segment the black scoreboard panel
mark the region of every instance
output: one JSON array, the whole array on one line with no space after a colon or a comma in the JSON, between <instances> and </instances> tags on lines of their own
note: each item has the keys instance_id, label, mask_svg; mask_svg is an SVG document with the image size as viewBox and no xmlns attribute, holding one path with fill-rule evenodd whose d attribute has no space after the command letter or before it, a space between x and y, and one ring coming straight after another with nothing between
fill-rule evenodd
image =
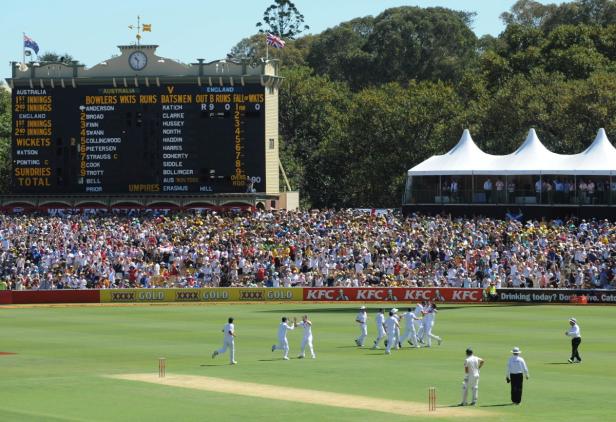
<instances>
[{"instance_id":1,"label":"black scoreboard panel","mask_svg":"<svg viewBox=\"0 0 616 422\"><path fill-rule=\"evenodd\" d=\"M265 121L264 88L258 85L215 87L177 84L145 87L117 88L106 86L84 86L60 88L13 88L12 184L14 193L48 194L77 193L149 193L171 194L178 193L226 193L254 191L265 192Z\"/></svg>"}]
</instances>

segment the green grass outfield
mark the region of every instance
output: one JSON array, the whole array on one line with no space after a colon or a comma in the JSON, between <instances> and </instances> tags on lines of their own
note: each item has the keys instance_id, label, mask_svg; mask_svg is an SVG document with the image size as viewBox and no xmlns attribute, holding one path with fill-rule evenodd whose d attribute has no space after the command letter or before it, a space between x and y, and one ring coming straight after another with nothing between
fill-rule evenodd
<instances>
[{"instance_id":1,"label":"green grass outfield","mask_svg":"<svg viewBox=\"0 0 616 422\"><path fill-rule=\"evenodd\" d=\"M455 405L460 399L465 347L470 345L486 363L481 373L479 411L492 412L492 416L478 420L590 421L614 419L614 405L616 306L489 306L443 305L433 331L444 338L443 344L429 349L404 349L385 356L382 352L353 346L358 330L354 322L357 306L326 304L219 305L106 306L0 308L0 352L13 352L17 354L0 356L0 421L40 420L49 421L130 421L261 421L400 421L412 418L391 414L256 398L107 378L106 375L133 373L158 373L158 357L167 357L167 373L199 375L234 380L425 403L427 411L427 387L437 386L439 406ZM317 359L296 360L302 333L300 329L289 334L292 360L282 362L280 353L269 350L275 341L281 315L299 316L306 311L312 320ZM505 382L505 368L511 346L521 347L532 377L525 385L522 406L509 405L509 387ZM221 329L229 315L236 318L238 366L229 366L227 354L211 360L211 352L222 345ZM571 343L564 334L570 315L578 318L584 339L580 350L584 362L579 365L566 364ZM374 316L377 305L369 305L369 345L375 335ZM441 420L436 415L417 419Z\"/></svg>"}]
</instances>

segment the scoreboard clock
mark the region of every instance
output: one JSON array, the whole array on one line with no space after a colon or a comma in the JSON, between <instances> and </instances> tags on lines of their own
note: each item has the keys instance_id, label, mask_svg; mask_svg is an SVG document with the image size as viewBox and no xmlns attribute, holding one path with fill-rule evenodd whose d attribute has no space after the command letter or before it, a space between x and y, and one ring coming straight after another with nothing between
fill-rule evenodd
<instances>
[{"instance_id":1,"label":"scoreboard clock","mask_svg":"<svg viewBox=\"0 0 616 422\"><path fill-rule=\"evenodd\" d=\"M140 71L144 69L147 65L147 57L145 53L141 51L135 51L129 55L128 59L129 65L132 69L136 71Z\"/></svg>"}]
</instances>

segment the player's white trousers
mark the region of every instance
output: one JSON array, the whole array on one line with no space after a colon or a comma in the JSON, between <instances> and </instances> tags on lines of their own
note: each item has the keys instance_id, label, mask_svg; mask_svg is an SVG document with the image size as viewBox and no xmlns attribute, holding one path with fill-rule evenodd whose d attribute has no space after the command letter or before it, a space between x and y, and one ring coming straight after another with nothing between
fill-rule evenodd
<instances>
[{"instance_id":1,"label":"player's white trousers","mask_svg":"<svg viewBox=\"0 0 616 422\"><path fill-rule=\"evenodd\" d=\"M217 350L217 354L222 354L226 352L229 348L230 362L234 362L235 358L234 347L234 339L225 339L223 345L223 347Z\"/></svg>"},{"instance_id":2,"label":"player's white trousers","mask_svg":"<svg viewBox=\"0 0 616 422\"><path fill-rule=\"evenodd\" d=\"M315 355L313 347L313 337L311 336L307 336L302 339L301 346L301 351L300 356L304 357L305 355L305 350L306 346L308 346L309 352L314 359Z\"/></svg>"},{"instance_id":3,"label":"player's white trousers","mask_svg":"<svg viewBox=\"0 0 616 422\"><path fill-rule=\"evenodd\" d=\"M385 338L386 334L385 330L381 327L380 329L377 329L377 337L374 342L374 347L378 347L381 341Z\"/></svg>"},{"instance_id":4,"label":"player's white trousers","mask_svg":"<svg viewBox=\"0 0 616 422\"><path fill-rule=\"evenodd\" d=\"M479 376L475 377L475 376L468 375L464 380L462 386L462 403L467 403L467 397L469 388L472 390L472 402L477 402L478 396L478 392Z\"/></svg>"},{"instance_id":5,"label":"player's white trousers","mask_svg":"<svg viewBox=\"0 0 616 422\"><path fill-rule=\"evenodd\" d=\"M395 332L391 332L393 333L388 333L387 338L387 340L386 353L389 354L392 347L394 347L395 349L396 343L396 339Z\"/></svg>"},{"instance_id":6,"label":"player's white trousers","mask_svg":"<svg viewBox=\"0 0 616 422\"><path fill-rule=\"evenodd\" d=\"M423 324L421 320L416 320L414 322L416 333L417 338L419 339L423 339Z\"/></svg>"},{"instance_id":7,"label":"player's white trousers","mask_svg":"<svg viewBox=\"0 0 616 422\"><path fill-rule=\"evenodd\" d=\"M289 346L288 341L286 337L282 338L279 338L279 344L275 346L275 350L281 350L283 351L283 355L284 357L288 357L289 350Z\"/></svg>"},{"instance_id":8,"label":"player's white trousers","mask_svg":"<svg viewBox=\"0 0 616 422\"><path fill-rule=\"evenodd\" d=\"M367 336L367 324L360 324L360 335L357 339L357 341L360 346L364 346L364 342Z\"/></svg>"},{"instance_id":9,"label":"player's white trousers","mask_svg":"<svg viewBox=\"0 0 616 422\"><path fill-rule=\"evenodd\" d=\"M440 337L433 334L432 333L432 324L428 323L427 324L423 324L423 337L424 343L428 345L427 346L431 347L431 339L440 340Z\"/></svg>"},{"instance_id":10,"label":"player's white trousers","mask_svg":"<svg viewBox=\"0 0 616 422\"><path fill-rule=\"evenodd\" d=\"M415 347L417 344L417 337L414 325L409 325L411 326L406 326L405 329L404 333L401 339L400 338L400 343L403 343L409 340L410 340Z\"/></svg>"}]
</instances>

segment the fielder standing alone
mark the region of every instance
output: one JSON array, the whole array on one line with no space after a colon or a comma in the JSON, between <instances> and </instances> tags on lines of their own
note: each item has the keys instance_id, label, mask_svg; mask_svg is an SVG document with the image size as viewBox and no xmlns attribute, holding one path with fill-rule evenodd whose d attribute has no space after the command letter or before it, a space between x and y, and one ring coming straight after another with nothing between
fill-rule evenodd
<instances>
[{"instance_id":1,"label":"fielder standing alone","mask_svg":"<svg viewBox=\"0 0 616 422\"><path fill-rule=\"evenodd\" d=\"M222 349L215 350L212 354L212 358L214 358L218 355L226 352L227 349L229 349L230 364L233 365L238 364L235 360L234 345L235 332L234 327L234 318L230 317L222 330L224 334L223 345Z\"/></svg>"},{"instance_id":2,"label":"fielder standing alone","mask_svg":"<svg viewBox=\"0 0 616 422\"><path fill-rule=\"evenodd\" d=\"M462 400L459 406L464 406L467 405L468 388L472 389L472 400L470 404L472 406L476 404L478 399L478 389L480 370L484 363L484 360L474 355L472 348L466 348L466 358L464 363L465 375L463 383L463 389Z\"/></svg>"},{"instance_id":3,"label":"fielder standing alone","mask_svg":"<svg viewBox=\"0 0 616 422\"><path fill-rule=\"evenodd\" d=\"M568 360L569 363L581 363L582 360L578 352L578 348L581 342L581 334L579 325L578 325L576 320L573 316L569 321L571 328L564 334L572 338L571 341L571 346L572 350L571 352L571 356Z\"/></svg>"}]
</instances>

